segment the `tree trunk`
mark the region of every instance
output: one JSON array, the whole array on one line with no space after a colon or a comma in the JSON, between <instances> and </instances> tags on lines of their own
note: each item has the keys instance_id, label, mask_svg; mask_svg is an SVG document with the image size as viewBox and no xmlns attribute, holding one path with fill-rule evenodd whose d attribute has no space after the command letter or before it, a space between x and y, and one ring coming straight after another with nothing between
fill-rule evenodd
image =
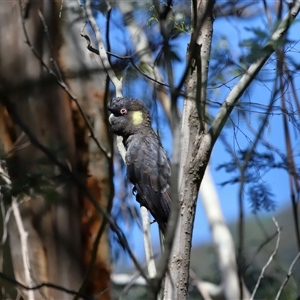
<instances>
[{"instance_id":1,"label":"tree trunk","mask_svg":"<svg viewBox=\"0 0 300 300\"><path fill-rule=\"evenodd\" d=\"M92 135L85 123L74 100L72 104L76 127L76 136L77 146L80 156L80 169L88 173L87 186L94 196L104 208L111 209L113 196L113 181L112 136L109 132L108 127L108 116L107 105L105 95L107 91L106 76L98 56L90 52L86 48L86 42L84 38L80 38L80 33L85 20L81 10L76 14L73 12L79 9L77 2L66 2L62 11L62 18L68 20L68 23L61 27L64 42L61 47L59 53L60 66L66 78L66 81L72 92L76 95L78 103L85 113L92 128ZM101 235L100 243L96 250L96 255L93 263L93 267L90 271L88 278L85 278L85 284L87 287L87 291L102 300L106 300L110 299L110 270L109 266L110 258L110 251L108 233L106 228ZM84 267L87 272L92 258L92 250L94 246L95 239L104 221L95 208L87 198L83 197L81 201L83 205L81 216L83 235L83 251ZM101 144L102 150L98 147L97 143ZM79 20L78 21L78 16L82 16Z\"/></svg>"},{"instance_id":2,"label":"tree trunk","mask_svg":"<svg viewBox=\"0 0 300 300\"><path fill-rule=\"evenodd\" d=\"M210 155L210 151L204 151L200 163L197 154L199 148L204 150L205 138L204 114L199 111L205 109L206 93L207 76L212 34L212 2L208 1L197 1L197 10L193 11L195 15L194 18L195 30L199 27L197 38L193 35L197 34L196 30L191 38L191 43L188 50L188 60L192 59L192 67L186 81L186 96L184 104L181 128L182 141L181 158L180 163L178 189L180 208L180 213L171 256L170 269L170 274L166 280L164 299L187 299L188 295L188 288L190 261L190 253L193 227L196 205L199 189ZM201 87L200 94L198 87Z\"/></svg>"},{"instance_id":3,"label":"tree trunk","mask_svg":"<svg viewBox=\"0 0 300 300\"><path fill-rule=\"evenodd\" d=\"M18 119L23 122L38 141L52 151L58 160L85 179L88 171L87 185L104 208L110 206L112 195L112 174L111 159L95 146L95 142L88 138L89 130L76 105L71 98L57 82L70 84L71 91L77 96L92 122L93 132L107 151L111 151L111 143L107 131L104 97L105 86L98 83L105 82L103 73L99 70L91 73L90 69L96 66L92 56L85 48L85 42L80 36L81 20L77 18L82 14L78 4L74 5L67 2L61 7L61 3L49 1L21 2L21 9L18 2L10 2L2 3L0 13L0 58L1 100L11 107L10 117L2 120L0 131L6 153L10 152L8 168L13 184L20 185L24 182L37 180L37 194L34 188L30 189L30 199L22 193L17 197L27 201L19 206L24 227L28 235L30 272L34 285L44 282L50 282L72 290L78 291L82 283L84 271L90 260L94 239L102 223L102 219L73 183L60 172L59 168L49 161L47 156L32 143L18 124ZM104 230L96 256L92 276L85 282L89 293L98 294L102 292L101 299L110 299L109 290L109 248L107 230ZM26 285L19 236L14 217L11 216L9 224L10 245L16 279ZM74 296L55 289L44 288L33 292L36 300L42 297L57 299L70 299ZM21 15L24 21L30 45L26 44ZM43 63L56 75L57 79L48 72ZM1 107L2 114L7 114L6 108ZM47 186L42 186L41 178L47 182ZM34 55L33 48L39 58Z\"/></svg>"}]
</instances>

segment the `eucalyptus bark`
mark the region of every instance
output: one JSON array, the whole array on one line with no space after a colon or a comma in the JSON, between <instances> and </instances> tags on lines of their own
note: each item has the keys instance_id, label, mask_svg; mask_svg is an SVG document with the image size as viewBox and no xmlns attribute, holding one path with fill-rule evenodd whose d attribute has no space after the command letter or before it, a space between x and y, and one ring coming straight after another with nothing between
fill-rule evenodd
<instances>
[{"instance_id":1,"label":"eucalyptus bark","mask_svg":"<svg viewBox=\"0 0 300 300\"><path fill-rule=\"evenodd\" d=\"M47 146L54 145L62 150L57 155L61 161L67 161L72 166L76 165L74 130L71 120L71 109L68 98L62 89L55 82L49 73L42 67L41 62L33 53L32 48L48 64L55 55L53 50L57 45L53 33L57 31L59 18L55 18L56 9L53 2L43 1L28 3L21 6L18 1L14 5L10 2L1 3L1 27L0 31L1 39L0 54L1 68L0 72L2 93L1 99L6 105L9 103L38 140ZM71 227L72 233L80 231L78 194L75 187L69 183L56 188L57 200L51 203L42 195L31 194L31 199L20 206L20 211L25 229L28 234L30 271L35 284L43 282L51 282L75 290L79 287L81 276L81 266L80 262L81 250L81 235L68 234ZM44 154L28 141L27 137L15 121L15 115L9 114L13 121L12 130L6 134L10 136L4 148L11 152L8 168L13 183L23 182L38 174L45 179L59 174L55 167L48 162ZM11 216L9 226L11 253L16 279L26 285L20 241L15 218ZM55 289L44 288L33 292L36 299L43 297L61 298L68 299L72 296ZM48 32L53 48L49 45L42 19L48 24ZM26 38L23 28L23 21L25 26L31 46L25 43ZM24 198L24 194L20 193L19 198Z\"/></svg>"},{"instance_id":2,"label":"eucalyptus bark","mask_svg":"<svg viewBox=\"0 0 300 300\"><path fill-rule=\"evenodd\" d=\"M106 230L102 230L100 244L95 246L95 239L104 221L89 200L84 198L75 184L61 173L58 167L52 164L44 153L36 148L19 125L18 118L25 124L33 136L42 144L53 152L60 162L69 166L70 170L80 175L97 201L105 208L110 206L113 192L111 158L106 154L111 152L111 139L108 133L106 107L104 95L105 83L102 66L96 65L94 57L85 48L85 42L80 36L80 31L85 20L78 18L82 12L77 2L67 2L61 3L50 1L21 2L17 1L2 3L0 13L0 62L1 92L0 118L0 131L3 148L9 159L9 170L13 184L26 177L26 174L40 174L41 178L49 179L58 199L46 198L43 193L37 195L33 189L30 200L19 206L25 230L28 234L30 271L36 285L43 282L48 282L73 290L78 291L84 281L89 293L97 295L103 299L110 299L109 289L110 285L110 249ZM16 279L26 285L20 249L20 241L15 220L11 215L9 226L11 253ZM70 299L74 296L56 289L43 288L34 291L34 298L39 299ZM83 265L88 268L94 247L96 252L91 275L83 277ZM83 108L89 118L84 120L80 111ZM28 35L28 42L22 27L23 21ZM5 107L6 103L14 109L8 112ZM92 125L88 128L86 120L90 121ZM101 150L96 141L102 146ZM50 180L56 178L55 183ZM88 178L83 175L88 173ZM22 193L18 199L23 197Z\"/></svg>"},{"instance_id":3,"label":"eucalyptus bark","mask_svg":"<svg viewBox=\"0 0 300 300\"><path fill-rule=\"evenodd\" d=\"M76 1L66 1L63 6L62 12L61 33L64 42L59 49L59 55L60 67L63 73L65 80L75 97L72 102L73 116L74 120L79 162L78 167L80 172L87 173L86 184L88 188L100 205L110 211L112 205L113 187L112 136L108 128L108 117L106 93L107 86L105 81L106 73L97 55L92 53L86 49L86 42L80 35L85 20L83 11ZM104 219L88 198L84 196L80 199L82 204L81 215L81 222L83 253L83 263L85 271L85 275L81 288L90 294L97 295L95 299L110 300L110 251L108 229L104 229ZM84 112L86 119L83 119L80 109ZM58 7L62 3L57 3Z\"/></svg>"}]
</instances>

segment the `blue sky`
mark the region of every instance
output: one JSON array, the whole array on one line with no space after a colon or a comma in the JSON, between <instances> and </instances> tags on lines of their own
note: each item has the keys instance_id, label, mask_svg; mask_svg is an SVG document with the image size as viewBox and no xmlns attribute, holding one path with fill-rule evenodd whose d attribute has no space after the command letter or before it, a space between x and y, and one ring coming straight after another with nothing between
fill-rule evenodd
<instances>
[{"instance_id":1,"label":"blue sky","mask_svg":"<svg viewBox=\"0 0 300 300\"><path fill-rule=\"evenodd\" d=\"M265 17L258 17L248 20L242 20L233 18L218 18L214 23L214 37L213 48L215 43L220 41L220 37L224 38L222 45L229 48L233 60L239 61L239 57L246 51L239 46L241 40L253 37L253 33L246 28L253 26L265 31L266 25ZM230 156L226 151L222 142L218 140L213 151L211 159L211 169L213 177L219 196L224 215L227 222L236 220L238 215L238 185L227 185L221 188L220 183L232 176L221 170L216 170L216 167L220 164L230 160ZM288 178L286 172L275 170L266 174L261 174L261 180L269 183L276 201L278 210L287 205L290 205L289 198ZM247 137L253 138L253 136L244 120L236 114L232 118L241 131L239 132L234 132L233 127L228 126L225 130L226 140L237 150L239 145L241 148L249 146L249 141ZM282 115L273 114L270 118L263 137L271 144L274 144L285 153L285 148L282 121ZM198 201L194 228L193 245L210 241L210 236L209 227L200 201ZM272 82L264 83L256 80L252 85L249 93L245 92L244 99L262 104L267 104L271 96L270 90L273 84ZM157 103L157 110L155 114L154 123L158 120L162 143L170 155L172 152L172 143L170 131L163 116L161 107ZM175 81L180 78L185 66L185 61L186 49L189 38L189 34L184 34L176 39L178 54L181 58L181 62L174 63L174 74L176 74ZM118 54L122 55L128 45L130 40L126 32L121 29L116 28L112 31L111 40L114 41L112 51ZM142 245L142 233L138 226L133 226L130 230L129 241L133 248L135 253L142 259L144 252ZM142 98L145 92L144 87L144 82L137 86L127 87L124 91L124 95L136 98ZM210 97L214 97L215 101L223 102L235 80L226 87L214 90ZM261 115L256 113L249 113L250 123L253 128L257 129L260 121ZM274 75L273 65L269 64L260 74L261 78L266 78L272 74ZM295 60L300 62L300 44L295 44L294 50L292 55ZM152 229L154 244L159 244L157 225L153 224ZM300 31L298 22L291 29L289 33L289 37L297 37L296 33ZM299 149L299 132L292 135L294 139L294 150ZM246 216L251 216L251 210L250 203L246 201L244 205L246 212ZM100 18L99 20L103 29L105 22ZM120 18L119 12L112 17ZM213 109L209 112L213 114L217 111ZM299 152L298 150L297 161L299 165ZM296 83L300 86L299 77ZM260 146L257 149L259 152L262 148ZM280 105L279 100L276 105Z\"/></svg>"}]
</instances>

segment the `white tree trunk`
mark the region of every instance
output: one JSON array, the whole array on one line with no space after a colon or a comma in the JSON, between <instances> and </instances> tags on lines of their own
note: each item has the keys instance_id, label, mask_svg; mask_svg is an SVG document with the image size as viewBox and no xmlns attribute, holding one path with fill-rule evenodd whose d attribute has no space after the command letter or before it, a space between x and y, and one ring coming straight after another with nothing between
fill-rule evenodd
<instances>
[{"instance_id":1,"label":"white tree trunk","mask_svg":"<svg viewBox=\"0 0 300 300\"><path fill-rule=\"evenodd\" d=\"M220 274L222 279L222 283L223 293L227 299L239 299L240 295L238 271L236 260L234 241L224 219L216 189L212 179L209 167L207 168L202 181L200 191L201 198L211 230L213 242L216 251ZM244 285L243 298L246 299L250 299L250 294Z\"/></svg>"}]
</instances>

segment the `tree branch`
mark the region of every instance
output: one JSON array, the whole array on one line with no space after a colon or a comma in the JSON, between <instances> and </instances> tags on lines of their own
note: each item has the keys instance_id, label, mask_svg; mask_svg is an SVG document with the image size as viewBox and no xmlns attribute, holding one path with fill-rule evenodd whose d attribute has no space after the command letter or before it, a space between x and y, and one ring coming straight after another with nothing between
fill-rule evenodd
<instances>
[{"instance_id":1,"label":"tree branch","mask_svg":"<svg viewBox=\"0 0 300 300\"><path fill-rule=\"evenodd\" d=\"M275 31L272 35L270 39L261 52L262 54L248 69L231 91L228 95L217 115L214 120L209 131L212 141L211 139L212 146L215 143L228 118L236 103L261 69L267 60L270 56L278 47L279 42L282 37L286 32L295 18L298 14L300 9L300 0L295 0L292 5L289 11L281 22Z\"/></svg>"},{"instance_id":2,"label":"tree branch","mask_svg":"<svg viewBox=\"0 0 300 300\"><path fill-rule=\"evenodd\" d=\"M292 271L296 263L300 257L300 252L298 252L298 253L292 262L290 266L287 274L285 279L280 287L280 288L276 296L275 300L278 300L285 286L289 280L292 274Z\"/></svg>"},{"instance_id":3,"label":"tree branch","mask_svg":"<svg viewBox=\"0 0 300 300\"><path fill-rule=\"evenodd\" d=\"M101 33L99 28L94 17L91 6L91 2L90 0L86 0L86 13L90 24L96 36L97 44L98 44L99 54L103 67L107 73L116 90L116 96L121 98L122 94L122 83L116 76L110 65L107 54L105 48Z\"/></svg>"},{"instance_id":4,"label":"tree branch","mask_svg":"<svg viewBox=\"0 0 300 300\"><path fill-rule=\"evenodd\" d=\"M277 239L276 243L275 248L269 259L262 269L260 275L253 291L251 296L250 300L253 300L257 291L258 288L260 284L260 282L264 276L264 274L267 268L268 268L277 252L278 248L279 248L280 236L281 231L279 226L275 218L273 217L272 219L276 227L277 231Z\"/></svg>"}]
</instances>

